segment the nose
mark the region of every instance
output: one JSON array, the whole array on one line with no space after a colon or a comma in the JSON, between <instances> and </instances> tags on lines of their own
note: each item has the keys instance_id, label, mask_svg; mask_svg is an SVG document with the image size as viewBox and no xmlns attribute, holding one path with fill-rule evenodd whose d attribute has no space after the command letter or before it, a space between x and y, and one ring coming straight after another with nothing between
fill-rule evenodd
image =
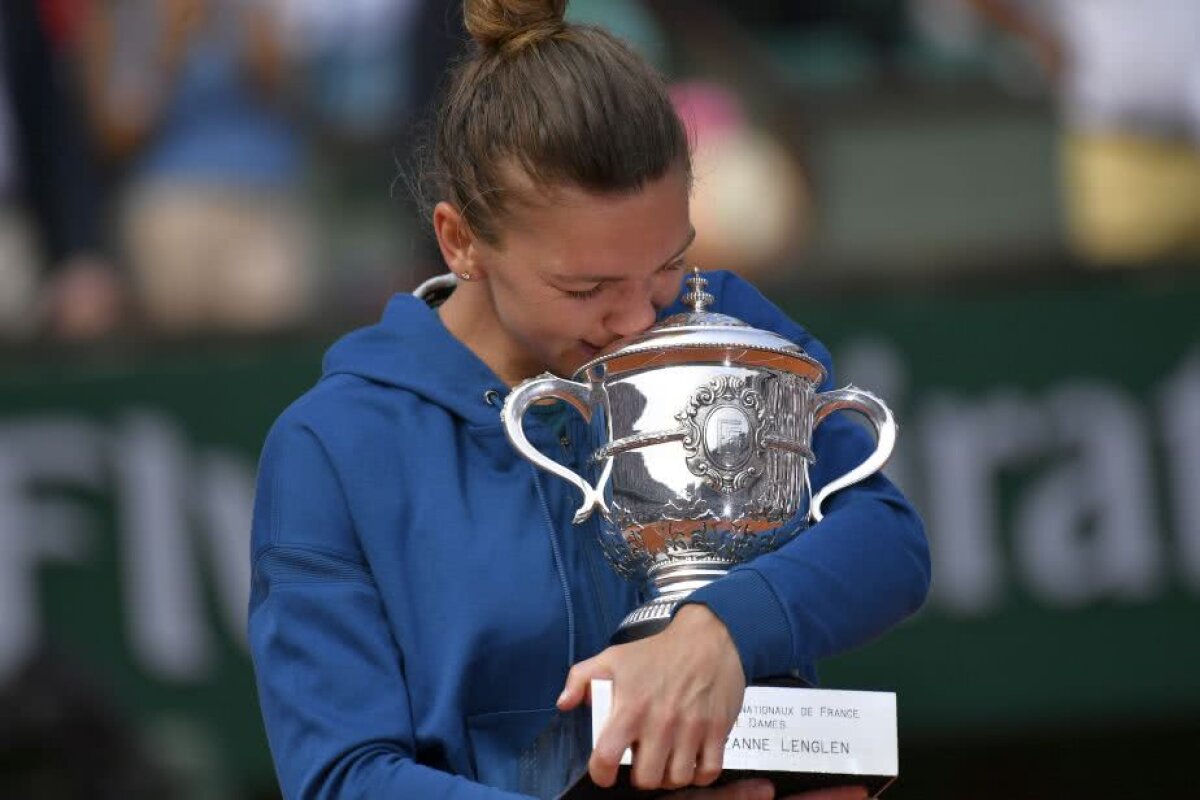
<instances>
[{"instance_id":1,"label":"nose","mask_svg":"<svg viewBox=\"0 0 1200 800\"><path fill-rule=\"evenodd\" d=\"M657 309L649 286L631 285L625 291L616 294L605 321L608 330L619 337L631 336L642 332L652 326L657 316Z\"/></svg>"}]
</instances>

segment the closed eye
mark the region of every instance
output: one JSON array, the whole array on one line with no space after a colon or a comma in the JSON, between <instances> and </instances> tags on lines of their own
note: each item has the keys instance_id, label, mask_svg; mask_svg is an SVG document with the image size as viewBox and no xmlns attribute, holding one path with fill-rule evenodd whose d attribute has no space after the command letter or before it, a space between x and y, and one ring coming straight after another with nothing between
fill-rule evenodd
<instances>
[{"instance_id":1,"label":"closed eye","mask_svg":"<svg viewBox=\"0 0 1200 800\"><path fill-rule=\"evenodd\" d=\"M592 287L584 290L562 290L568 296L575 299L584 300L595 296L600 293L606 284L606 282L602 281ZM659 274L676 272L686 268L686 261L682 256L660 268Z\"/></svg>"},{"instance_id":2,"label":"closed eye","mask_svg":"<svg viewBox=\"0 0 1200 800\"><path fill-rule=\"evenodd\" d=\"M595 296L600 292L604 285L603 283L598 283L591 288L584 290L564 290L568 296L577 299L586 299Z\"/></svg>"}]
</instances>

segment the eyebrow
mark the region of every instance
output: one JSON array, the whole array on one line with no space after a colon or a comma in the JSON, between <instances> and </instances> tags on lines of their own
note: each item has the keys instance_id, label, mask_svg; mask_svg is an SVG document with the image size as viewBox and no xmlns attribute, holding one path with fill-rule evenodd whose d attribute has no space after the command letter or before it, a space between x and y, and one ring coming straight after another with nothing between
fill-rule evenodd
<instances>
[{"instance_id":1,"label":"eyebrow","mask_svg":"<svg viewBox=\"0 0 1200 800\"><path fill-rule=\"evenodd\" d=\"M556 275L551 276L559 281L576 282L600 282L621 280L623 276L593 275ZM688 235L684 243L677 251L657 268L661 269L677 259L694 243L696 236L696 229L690 226Z\"/></svg>"}]
</instances>

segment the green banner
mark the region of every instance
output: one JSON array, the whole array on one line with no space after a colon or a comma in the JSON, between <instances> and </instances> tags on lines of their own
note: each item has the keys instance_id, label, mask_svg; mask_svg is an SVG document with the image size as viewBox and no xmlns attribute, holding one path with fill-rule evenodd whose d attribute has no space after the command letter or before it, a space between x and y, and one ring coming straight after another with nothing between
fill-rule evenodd
<instances>
[{"instance_id":1,"label":"green banner","mask_svg":"<svg viewBox=\"0 0 1200 800\"><path fill-rule=\"evenodd\" d=\"M172 770L190 772L191 796L232 797L235 787L272 785L273 776L258 711L243 629L249 581L248 536L257 452L273 418L318 377L321 347L313 344L277 347L234 345L153 354L137 353L9 366L0 385L0 683L47 641L87 670L137 718L150 745Z\"/></svg>"},{"instance_id":2,"label":"green banner","mask_svg":"<svg viewBox=\"0 0 1200 800\"><path fill-rule=\"evenodd\" d=\"M906 728L937 733L1106 724L1177 724L1200 719L1200 641L1190 634L1200 617L1200 282L1144 278L1073 287L920 297L894 297L831 305L786 304L835 349L839 379L874 389L890 401L902 425L899 451L887 470L916 502L928 524L935 581L929 602L918 617L881 641L828 665L824 678L841 686L895 686Z\"/></svg>"},{"instance_id":3,"label":"green banner","mask_svg":"<svg viewBox=\"0 0 1200 800\"><path fill-rule=\"evenodd\" d=\"M932 542L935 580L930 602L918 616L885 638L825 665L824 678L830 686L897 690L904 738L1076 725L1176 723L1200 718L1200 603L1200 279L1110 280L1075 286L867 298L776 297L835 351L840 381L871 389L890 402L902 426L898 452L888 470L923 510ZM272 781L243 635L248 573L246 546L257 451L270 421L317 377L323 343L251 344L233 342L144 352L33 360L12 354L0 383L0 682L48 641L84 666L137 720L163 756L200 775L214 798Z\"/></svg>"}]
</instances>

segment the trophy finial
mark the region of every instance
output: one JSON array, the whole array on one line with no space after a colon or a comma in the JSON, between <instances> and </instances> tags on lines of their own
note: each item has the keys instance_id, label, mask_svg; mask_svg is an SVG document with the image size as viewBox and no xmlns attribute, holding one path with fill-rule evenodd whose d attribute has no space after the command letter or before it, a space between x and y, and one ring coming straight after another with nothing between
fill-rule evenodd
<instances>
[{"instance_id":1,"label":"trophy finial","mask_svg":"<svg viewBox=\"0 0 1200 800\"><path fill-rule=\"evenodd\" d=\"M705 288L708 282L700 273L698 267L693 267L693 274L686 279L690 289L682 298L684 304L690 306L695 313L704 312L715 299L711 294L706 292Z\"/></svg>"}]
</instances>

